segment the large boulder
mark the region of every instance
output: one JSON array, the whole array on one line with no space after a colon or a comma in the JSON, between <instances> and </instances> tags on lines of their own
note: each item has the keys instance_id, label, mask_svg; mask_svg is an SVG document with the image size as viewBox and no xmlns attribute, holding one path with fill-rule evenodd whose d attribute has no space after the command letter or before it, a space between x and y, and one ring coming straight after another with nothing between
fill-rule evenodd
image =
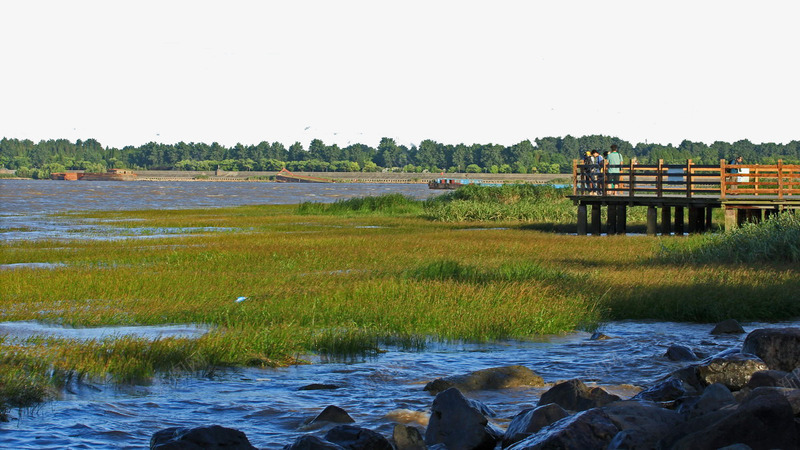
<instances>
[{"instance_id":1,"label":"large boulder","mask_svg":"<svg viewBox=\"0 0 800 450\"><path fill-rule=\"evenodd\" d=\"M667 350L665 356L671 361L695 361L699 359L695 353L688 347L683 345L678 345L672 344Z\"/></svg>"},{"instance_id":2,"label":"large boulder","mask_svg":"<svg viewBox=\"0 0 800 450\"><path fill-rule=\"evenodd\" d=\"M717 323L715 327L712 329L711 334L717 335L724 334L741 334L746 333L739 323L739 322L734 319L730 319Z\"/></svg>"},{"instance_id":3,"label":"large boulder","mask_svg":"<svg viewBox=\"0 0 800 450\"><path fill-rule=\"evenodd\" d=\"M397 450L426 450L424 439L418 428L401 424L395 424L392 437Z\"/></svg>"},{"instance_id":4,"label":"large boulder","mask_svg":"<svg viewBox=\"0 0 800 450\"><path fill-rule=\"evenodd\" d=\"M800 328L775 328L771 329L759 329L755 330L748 335L745 340L742 347L743 352L754 354L760 358L765 362L769 369L791 372L800 365Z\"/></svg>"},{"instance_id":5,"label":"large boulder","mask_svg":"<svg viewBox=\"0 0 800 450\"><path fill-rule=\"evenodd\" d=\"M299 437L291 444L284 446L284 450L344 450L344 448L336 444L327 441L313 435L304 435Z\"/></svg>"},{"instance_id":6,"label":"large boulder","mask_svg":"<svg viewBox=\"0 0 800 450\"><path fill-rule=\"evenodd\" d=\"M329 405L309 423L314 424L318 424L322 422L339 423L353 423L355 422L344 409L334 405Z\"/></svg>"},{"instance_id":7,"label":"large boulder","mask_svg":"<svg viewBox=\"0 0 800 450\"><path fill-rule=\"evenodd\" d=\"M541 396L538 405L541 406L551 403L557 404L565 409L573 411L582 411L597 407L603 406L614 401L620 400L620 397L608 393L601 388L597 387L590 388L578 379L572 379L555 385Z\"/></svg>"},{"instance_id":8,"label":"large boulder","mask_svg":"<svg viewBox=\"0 0 800 450\"><path fill-rule=\"evenodd\" d=\"M454 387L463 392L482 390L493 390L525 386L544 387L544 380L529 368L519 365L512 365L503 367L480 370L466 374L440 378L428 383L423 389L435 394Z\"/></svg>"},{"instance_id":9,"label":"large boulder","mask_svg":"<svg viewBox=\"0 0 800 450\"><path fill-rule=\"evenodd\" d=\"M715 383L708 386L699 397L695 397L682 403L679 409L680 413L691 419L735 404L736 400L734 396L726 386L720 383Z\"/></svg>"},{"instance_id":10,"label":"large boulder","mask_svg":"<svg viewBox=\"0 0 800 450\"><path fill-rule=\"evenodd\" d=\"M594 408L562 419L542 429L525 439L510 446L507 450L532 450L555 449L600 449L605 448L619 431L607 414L600 408Z\"/></svg>"},{"instance_id":11,"label":"large boulder","mask_svg":"<svg viewBox=\"0 0 800 450\"><path fill-rule=\"evenodd\" d=\"M445 444L448 449L493 449L502 437L502 432L489 423L487 418L454 387L437 394L433 402L429 423L425 435L425 443L430 446L438 444Z\"/></svg>"},{"instance_id":12,"label":"large boulder","mask_svg":"<svg viewBox=\"0 0 800 450\"><path fill-rule=\"evenodd\" d=\"M645 390L641 391L634 396L632 400L644 400L654 402L672 402L688 394L686 389L685 389L681 380L676 378L671 378L662 381L659 383Z\"/></svg>"},{"instance_id":13,"label":"large boulder","mask_svg":"<svg viewBox=\"0 0 800 450\"><path fill-rule=\"evenodd\" d=\"M150 445L151 450L191 450L210 449L255 450L244 433L237 430L216 425L193 428L171 427L158 431L151 436Z\"/></svg>"},{"instance_id":14,"label":"large boulder","mask_svg":"<svg viewBox=\"0 0 800 450\"><path fill-rule=\"evenodd\" d=\"M393 450L392 446L388 440L377 432L368 429L350 425L339 425L328 431L325 436L325 440L331 442L349 450Z\"/></svg>"},{"instance_id":15,"label":"large boulder","mask_svg":"<svg viewBox=\"0 0 800 450\"><path fill-rule=\"evenodd\" d=\"M744 444L756 449L768 449L779 448L783 449L798 448L800 442L795 424L792 408L784 396L779 393L772 392L747 398L737 408L733 409L711 425L679 438L672 448L677 450L686 449L702 449L719 448L736 444ZM710 415L715 417L725 410Z\"/></svg>"},{"instance_id":16,"label":"large boulder","mask_svg":"<svg viewBox=\"0 0 800 450\"><path fill-rule=\"evenodd\" d=\"M747 353L729 352L705 359L697 367L697 374L699 378L706 386L715 383L722 383L731 390L738 390L745 386L755 372L768 369L767 365L762 360L755 356Z\"/></svg>"},{"instance_id":17,"label":"large boulder","mask_svg":"<svg viewBox=\"0 0 800 450\"><path fill-rule=\"evenodd\" d=\"M536 408L527 409L521 412L514 417L509 424L504 435L502 443L503 447L507 447L530 436L545 427L565 417L569 416L569 413L560 406L554 403L550 403Z\"/></svg>"},{"instance_id":18,"label":"large boulder","mask_svg":"<svg viewBox=\"0 0 800 450\"><path fill-rule=\"evenodd\" d=\"M684 420L682 416L674 411L662 408L652 403L631 400L615 402L602 408L613 424L620 430L609 444L609 449L629 449L634 448L641 449L658 448L658 442L672 432L676 426L680 425Z\"/></svg>"}]
</instances>

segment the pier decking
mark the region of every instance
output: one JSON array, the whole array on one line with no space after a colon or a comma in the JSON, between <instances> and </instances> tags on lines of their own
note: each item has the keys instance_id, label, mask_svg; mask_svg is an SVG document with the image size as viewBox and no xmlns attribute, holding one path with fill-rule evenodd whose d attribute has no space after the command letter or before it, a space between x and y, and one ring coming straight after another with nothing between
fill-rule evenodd
<instances>
[{"instance_id":1,"label":"pier decking","mask_svg":"<svg viewBox=\"0 0 800 450\"><path fill-rule=\"evenodd\" d=\"M660 161L655 165L585 165L573 160L573 193L570 197L577 206L577 231L579 235L602 233L602 206L607 208L607 220L606 233L623 235L626 231L627 206L647 206L647 234L680 234L706 231L712 227L712 213L714 208L723 208L725 215L725 228L736 227L747 221L758 221L767 216L783 211L800 209L800 165L783 164L780 160L775 165L728 164L722 159L719 165L695 165L690 159L685 165L667 165ZM659 208L661 217L659 226Z\"/></svg>"}]
</instances>

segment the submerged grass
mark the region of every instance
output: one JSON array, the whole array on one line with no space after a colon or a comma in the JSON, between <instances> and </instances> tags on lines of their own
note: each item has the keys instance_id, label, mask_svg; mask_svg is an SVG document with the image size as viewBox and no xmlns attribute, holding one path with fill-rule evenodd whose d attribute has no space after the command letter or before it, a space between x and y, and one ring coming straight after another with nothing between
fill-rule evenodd
<instances>
[{"instance_id":1,"label":"submerged grass","mask_svg":"<svg viewBox=\"0 0 800 450\"><path fill-rule=\"evenodd\" d=\"M625 318L706 321L733 318L744 320L777 320L800 316L796 294L800 289L797 265L779 261L685 266L685 259L662 258L661 246L700 246L694 239L634 236L583 237L526 230L526 220L508 221L503 228L480 227L481 222L454 223L426 218L431 204L459 201L508 204L534 198L541 204L562 202L562 191L534 186L459 192L429 203L396 198L302 207L260 206L208 210L89 213L84 216L118 220L122 226L184 227L207 226L233 228L244 231L133 241L14 242L2 244L0 263L49 262L65 264L46 270L31 268L0 272L0 311L6 321L33 320L72 326L148 325L183 323L207 324L213 331L198 339L145 339L121 338L92 341L37 339L19 342L9 338L0 341L0 412L50 394L49 386L86 378L138 383L160 373L204 373L219 367L248 365L275 366L300 361L308 354L370 356L388 345L419 349L431 340L525 339L582 328L591 329L602 320Z\"/></svg>"}]
</instances>

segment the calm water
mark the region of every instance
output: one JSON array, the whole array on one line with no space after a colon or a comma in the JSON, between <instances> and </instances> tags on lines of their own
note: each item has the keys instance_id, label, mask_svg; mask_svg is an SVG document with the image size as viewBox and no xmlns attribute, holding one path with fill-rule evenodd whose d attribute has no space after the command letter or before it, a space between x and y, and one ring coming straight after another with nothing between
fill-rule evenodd
<instances>
[{"instance_id":1,"label":"calm water","mask_svg":"<svg viewBox=\"0 0 800 450\"><path fill-rule=\"evenodd\" d=\"M587 332L545 337L535 342L505 342L486 344L438 344L424 352L410 352L392 348L374 358L345 361L327 361L312 357L313 364L266 370L247 368L207 375L155 380L151 385L127 387L72 383L61 398L33 411L14 411L11 423L0 423L0 446L7 448L147 448L151 434L164 427L218 424L242 430L256 447L279 449L303 433L325 433L325 429L309 430L302 425L332 403L345 409L359 424L390 436L394 422L423 425L433 397L422 390L425 383L438 377L512 364L522 364L542 375L547 383L576 377L595 382L627 397L637 390L623 385L645 386L684 364L668 361L663 355L669 345L679 343L709 355L740 344L745 336L711 336L711 325L629 321L604 324L602 331L615 339L591 341ZM419 198L437 194L420 185L330 185L249 183L49 182L0 180L0 240L86 238L100 234L106 238L117 236L111 224L82 224L48 218L46 212L94 209L185 208L274 203L296 203L307 200L330 201L347 197L399 192ZM482 400L498 413L497 422L503 426L512 415L535 404L543 389L527 388L467 395ZM191 327L136 330L89 330L51 329L38 323L18 324L0 323L0 333L24 337L28 332L51 333L76 337L131 333L153 337L168 332L199 332ZM313 383L326 383L341 386L337 390L299 391L300 387ZM795 326L799 323L745 324L746 331L759 327ZM35 270L52 270L57 267L42 265Z\"/></svg>"}]
</instances>

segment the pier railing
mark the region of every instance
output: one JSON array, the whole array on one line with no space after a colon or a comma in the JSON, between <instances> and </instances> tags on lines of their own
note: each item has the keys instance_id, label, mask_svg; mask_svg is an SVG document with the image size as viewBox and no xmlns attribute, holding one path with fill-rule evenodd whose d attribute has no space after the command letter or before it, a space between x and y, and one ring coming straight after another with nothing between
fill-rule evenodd
<instances>
[{"instance_id":1,"label":"pier railing","mask_svg":"<svg viewBox=\"0 0 800 450\"><path fill-rule=\"evenodd\" d=\"M573 195L580 196L675 197L718 197L722 199L760 197L783 199L789 198L800 199L800 164L784 164L781 160L772 165L739 164L733 165L721 160L719 165L698 165L689 160L684 165L664 164L662 159L655 165L635 164L631 163L622 165L586 165L573 160Z\"/></svg>"}]
</instances>

